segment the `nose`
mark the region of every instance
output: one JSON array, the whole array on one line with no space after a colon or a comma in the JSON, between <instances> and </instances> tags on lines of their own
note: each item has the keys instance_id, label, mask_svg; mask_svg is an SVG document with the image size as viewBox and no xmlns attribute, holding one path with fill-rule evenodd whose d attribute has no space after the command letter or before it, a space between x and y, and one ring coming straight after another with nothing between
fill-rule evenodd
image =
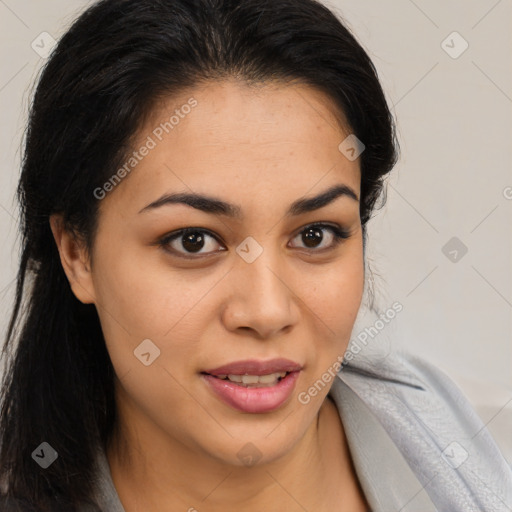
<instances>
[{"instance_id":1,"label":"nose","mask_svg":"<svg viewBox=\"0 0 512 512\"><path fill-rule=\"evenodd\" d=\"M231 292L229 298L224 308L222 316L225 327L232 332L239 330L248 330L261 339L269 338L292 328L299 320L300 312L296 287L296 283L291 281L290 274L283 271L283 267L278 265L275 258L268 257L265 250L254 262L248 263L240 259L231 271L229 285Z\"/></svg>"}]
</instances>

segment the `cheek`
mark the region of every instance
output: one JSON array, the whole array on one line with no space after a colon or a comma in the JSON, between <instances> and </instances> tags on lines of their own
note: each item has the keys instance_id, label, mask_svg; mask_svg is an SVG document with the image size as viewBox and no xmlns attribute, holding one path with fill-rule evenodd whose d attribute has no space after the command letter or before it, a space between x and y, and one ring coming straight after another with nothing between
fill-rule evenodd
<instances>
[{"instance_id":1,"label":"cheek","mask_svg":"<svg viewBox=\"0 0 512 512\"><path fill-rule=\"evenodd\" d=\"M134 353L144 340L149 339L155 346L155 353L159 352L156 364L167 369L177 376L186 374L189 369L187 364L194 361L193 354L198 350L198 344L211 316L214 307L205 295L206 291L212 289L219 280L219 275L199 271L194 274L176 271L164 266L143 264L137 257L136 250L130 255L126 250L122 257L113 259L110 254L98 259L94 271L94 282L98 311L108 351L118 376L126 374L135 367L139 370L141 363Z\"/></svg>"},{"instance_id":2,"label":"cheek","mask_svg":"<svg viewBox=\"0 0 512 512\"><path fill-rule=\"evenodd\" d=\"M185 314L190 305L197 301L198 291L183 274L173 270L171 266L166 266L163 259L153 255L158 249L137 246L129 241L114 240L109 244L99 240L96 262L93 274L95 291L98 305L106 310L106 323L116 322L127 331L137 337L160 336L171 328L176 321Z\"/></svg>"},{"instance_id":3,"label":"cheek","mask_svg":"<svg viewBox=\"0 0 512 512\"><path fill-rule=\"evenodd\" d=\"M361 303L364 286L364 267L361 253L361 258L356 254L352 254L332 267L328 271L320 270L316 273L309 271L309 276L303 286L301 296L305 302L317 316L319 321L324 323L326 335L334 336L338 339L344 339L349 336L354 323Z\"/></svg>"},{"instance_id":4,"label":"cheek","mask_svg":"<svg viewBox=\"0 0 512 512\"><path fill-rule=\"evenodd\" d=\"M301 298L310 311L309 315L313 323L310 329L313 341L310 345L308 352L311 363L309 370L305 376L303 386L308 386L319 378L337 361L341 361L348 346L353 329L362 300L364 284L364 267L361 254L361 260L356 251L341 260L339 265L333 265L328 272L319 272L316 276L310 273L303 287L305 291L301 294ZM313 403L319 404L323 396L321 392Z\"/></svg>"}]
</instances>

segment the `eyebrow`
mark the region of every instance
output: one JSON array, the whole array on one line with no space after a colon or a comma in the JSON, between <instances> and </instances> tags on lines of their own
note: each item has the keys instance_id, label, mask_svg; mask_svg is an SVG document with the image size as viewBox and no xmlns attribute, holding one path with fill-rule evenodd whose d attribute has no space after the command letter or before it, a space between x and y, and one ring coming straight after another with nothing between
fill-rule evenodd
<instances>
[{"instance_id":1,"label":"eyebrow","mask_svg":"<svg viewBox=\"0 0 512 512\"><path fill-rule=\"evenodd\" d=\"M243 218L241 206L232 204L219 199L195 193L170 193L163 196L144 207L139 213L155 209L170 204L184 204L199 210L210 214L229 217L239 219ZM340 197L348 197L358 202L360 201L352 188L344 184L339 184L329 188L318 195L310 198L303 198L298 200L291 204L286 214L287 217L299 215L317 210L329 204Z\"/></svg>"}]
</instances>

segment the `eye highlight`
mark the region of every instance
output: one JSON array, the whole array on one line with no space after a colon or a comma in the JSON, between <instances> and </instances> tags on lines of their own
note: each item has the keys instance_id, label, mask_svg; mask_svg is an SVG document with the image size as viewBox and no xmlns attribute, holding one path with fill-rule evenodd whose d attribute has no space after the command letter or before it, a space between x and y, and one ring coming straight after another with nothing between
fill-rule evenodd
<instances>
[{"instance_id":1,"label":"eye highlight","mask_svg":"<svg viewBox=\"0 0 512 512\"><path fill-rule=\"evenodd\" d=\"M207 229L198 227L189 227L174 232L164 236L156 244L168 252L178 257L188 259L196 259L216 253L227 251L226 247L220 242L219 237ZM303 228L294 236L292 240L301 239L305 246L297 248L306 250L313 253L318 252L322 252L333 249L337 246L345 239L350 238L350 232L337 225L318 222L308 225ZM216 245L220 245L220 249L215 250ZM324 232L328 233L326 238ZM322 245L327 239L327 242Z\"/></svg>"}]
</instances>

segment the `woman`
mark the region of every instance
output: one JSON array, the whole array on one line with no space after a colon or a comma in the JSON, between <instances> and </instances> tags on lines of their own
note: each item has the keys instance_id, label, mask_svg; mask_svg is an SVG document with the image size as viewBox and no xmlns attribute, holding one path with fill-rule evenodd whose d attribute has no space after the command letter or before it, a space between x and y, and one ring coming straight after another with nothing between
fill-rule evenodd
<instances>
[{"instance_id":1,"label":"woman","mask_svg":"<svg viewBox=\"0 0 512 512\"><path fill-rule=\"evenodd\" d=\"M366 226L397 155L393 123L372 62L354 38L330 11L312 0L265 1L187 0L105 0L90 7L62 38L41 75L32 106L19 192L23 216L23 248L15 304L5 349L9 364L3 388L0 455L5 509L75 511L258 510L360 511L421 510L508 510L512 502L512 475L493 441L458 390L438 370L410 356L379 357L347 350L368 281L364 254Z\"/></svg>"}]
</instances>

